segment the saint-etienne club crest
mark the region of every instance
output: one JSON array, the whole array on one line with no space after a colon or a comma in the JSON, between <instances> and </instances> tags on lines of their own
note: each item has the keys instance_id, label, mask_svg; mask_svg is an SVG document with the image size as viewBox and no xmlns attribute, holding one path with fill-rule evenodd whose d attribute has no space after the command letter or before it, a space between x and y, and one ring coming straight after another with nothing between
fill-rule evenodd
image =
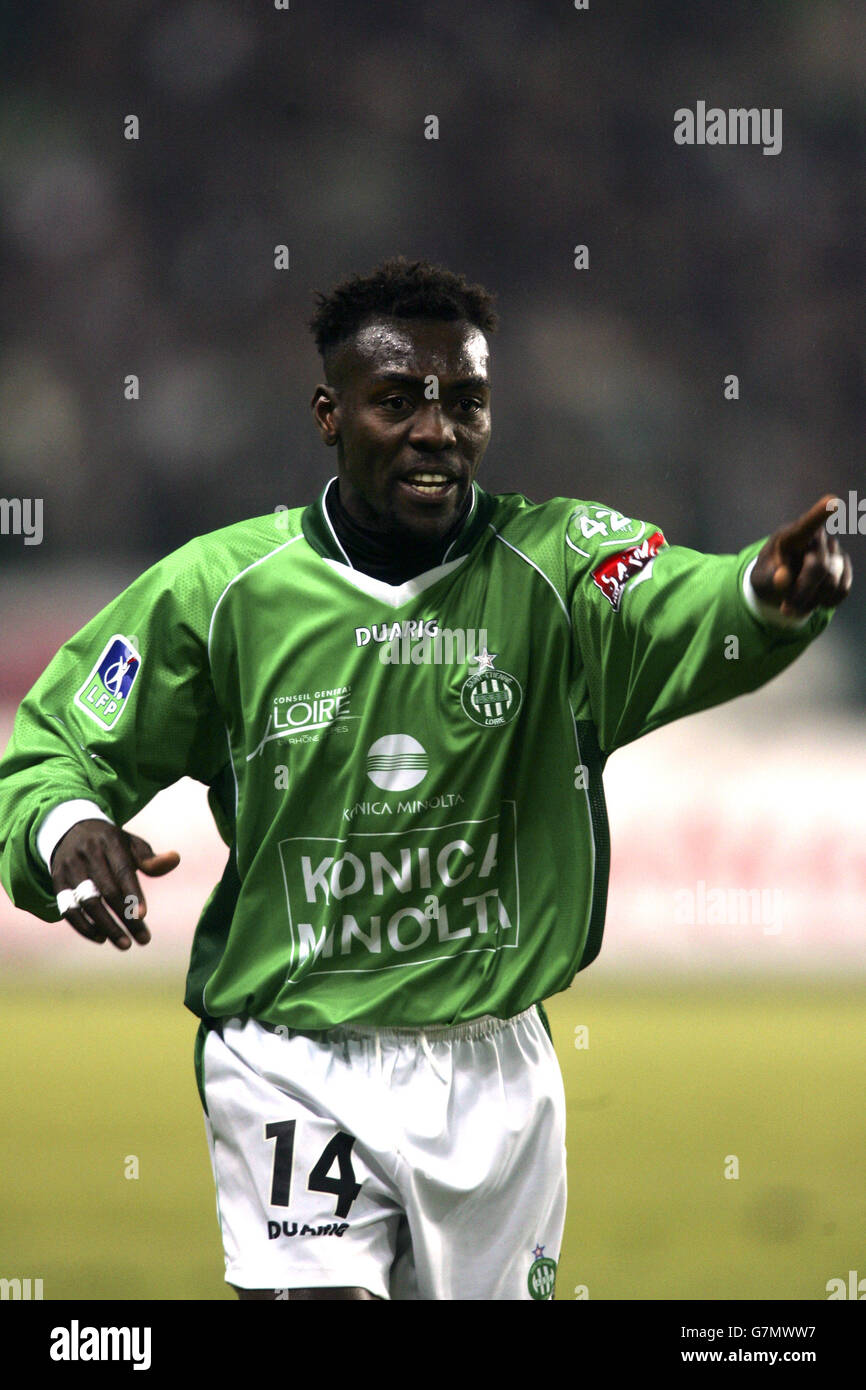
<instances>
[{"instance_id":1,"label":"saint-etienne club crest","mask_svg":"<svg viewBox=\"0 0 866 1390\"><path fill-rule=\"evenodd\" d=\"M472 662L478 663L478 669L467 678L461 689L461 704L465 714L476 723L484 727L493 727L507 724L515 718L521 707L523 695L522 689L517 679L507 672L495 669L496 654L491 654L485 647L478 655L471 658Z\"/></svg>"},{"instance_id":2,"label":"saint-etienne club crest","mask_svg":"<svg viewBox=\"0 0 866 1390\"><path fill-rule=\"evenodd\" d=\"M528 1277L528 1286L531 1297L535 1300L552 1300L554 1296L556 1269L556 1262L551 1258L544 1256L544 1246L537 1245L533 1252L534 1260L529 1270Z\"/></svg>"}]
</instances>

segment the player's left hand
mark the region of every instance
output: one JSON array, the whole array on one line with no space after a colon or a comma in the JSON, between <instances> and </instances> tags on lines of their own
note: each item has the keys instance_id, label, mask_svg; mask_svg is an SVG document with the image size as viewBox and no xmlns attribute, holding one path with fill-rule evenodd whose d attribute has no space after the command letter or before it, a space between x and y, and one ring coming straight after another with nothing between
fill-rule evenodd
<instances>
[{"instance_id":1,"label":"player's left hand","mask_svg":"<svg viewBox=\"0 0 866 1390\"><path fill-rule=\"evenodd\" d=\"M837 499L834 494L827 494L795 522L775 532L768 540L757 557L751 577L752 586L760 599L777 607L783 616L803 617L819 606L834 607L842 602L851 588L852 570L850 558L840 547L837 539L826 531L826 523Z\"/></svg>"}]
</instances>

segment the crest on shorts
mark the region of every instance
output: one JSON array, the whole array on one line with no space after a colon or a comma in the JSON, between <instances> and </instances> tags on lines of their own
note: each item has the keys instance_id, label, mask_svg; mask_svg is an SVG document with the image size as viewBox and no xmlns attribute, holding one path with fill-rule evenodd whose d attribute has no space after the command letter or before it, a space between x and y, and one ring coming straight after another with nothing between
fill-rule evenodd
<instances>
[{"instance_id":1,"label":"crest on shorts","mask_svg":"<svg viewBox=\"0 0 866 1390\"><path fill-rule=\"evenodd\" d=\"M500 726L511 722L517 715L522 705L523 691L517 678L507 672L495 669L496 653L491 654L486 647L477 656L472 656L471 661L478 664L478 669L467 678L461 689L460 699L464 713L474 722L484 727Z\"/></svg>"},{"instance_id":2,"label":"crest on shorts","mask_svg":"<svg viewBox=\"0 0 866 1390\"><path fill-rule=\"evenodd\" d=\"M529 1270L528 1277L528 1288L532 1299L540 1301L545 1300L552 1300L554 1296L556 1271L556 1261L551 1258L544 1256L544 1246L538 1244L533 1251L534 1260Z\"/></svg>"}]
</instances>

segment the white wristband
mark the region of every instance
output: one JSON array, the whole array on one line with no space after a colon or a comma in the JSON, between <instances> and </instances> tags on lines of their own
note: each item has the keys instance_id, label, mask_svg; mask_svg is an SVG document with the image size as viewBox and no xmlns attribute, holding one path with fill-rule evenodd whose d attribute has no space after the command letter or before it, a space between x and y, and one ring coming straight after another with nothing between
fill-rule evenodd
<instances>
[{"instance_id":1,"label":"white wristband","mask_svg":"<svg viewBox=\"0 0 866 1390\"><path fill-rule=\"evenodd\" d=\"M86 819L99 819L112 823L110 818L97 804L85 799L76 799L59 804L47 813L38 830L36 840L38 852L49 868L53 852L60 839L77 823Z\"/></svg>"},{"instance_id":2,"label":"white wristband","mask_svg":"<svg viewBox=\"0 0 866 1390\"><path fill-rule=\"evenodd\" d=\"M743 592L748 607L755 617L760 621L768 625L783 628L794 629L802 627L808 623L810 615L806 615L802 617L781 614L778 608L760 599L755 591L751 581L751 575L758 556L756 556L749 564L744 574L743 581Z\"/></svg>"}]
</instances>

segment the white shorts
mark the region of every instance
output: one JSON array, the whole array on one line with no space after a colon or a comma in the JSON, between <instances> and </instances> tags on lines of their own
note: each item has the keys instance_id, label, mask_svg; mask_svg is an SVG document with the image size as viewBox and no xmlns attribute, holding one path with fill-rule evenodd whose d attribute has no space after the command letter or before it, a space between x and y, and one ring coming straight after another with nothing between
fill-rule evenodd
<instances>
[{"instance_id":1,"label":"white shorts","mask_svg":"<svg viewBox=\"0 0 866 1390\"><path fill-rule=\"evenodd\" d=\"M381 1030L346 1027L319 1033L270 1030L254 1021L225 1020L221 1032L207 1030L199 1055L199 1073L226 1260L226 1281L240 1288L360 1287L384 1299L501 1300L550 1299L566 1215L565 1102L559 1063L537 1008L509 1020L486 1019L448 1028Z\"/></svg>"}]
</instances>

